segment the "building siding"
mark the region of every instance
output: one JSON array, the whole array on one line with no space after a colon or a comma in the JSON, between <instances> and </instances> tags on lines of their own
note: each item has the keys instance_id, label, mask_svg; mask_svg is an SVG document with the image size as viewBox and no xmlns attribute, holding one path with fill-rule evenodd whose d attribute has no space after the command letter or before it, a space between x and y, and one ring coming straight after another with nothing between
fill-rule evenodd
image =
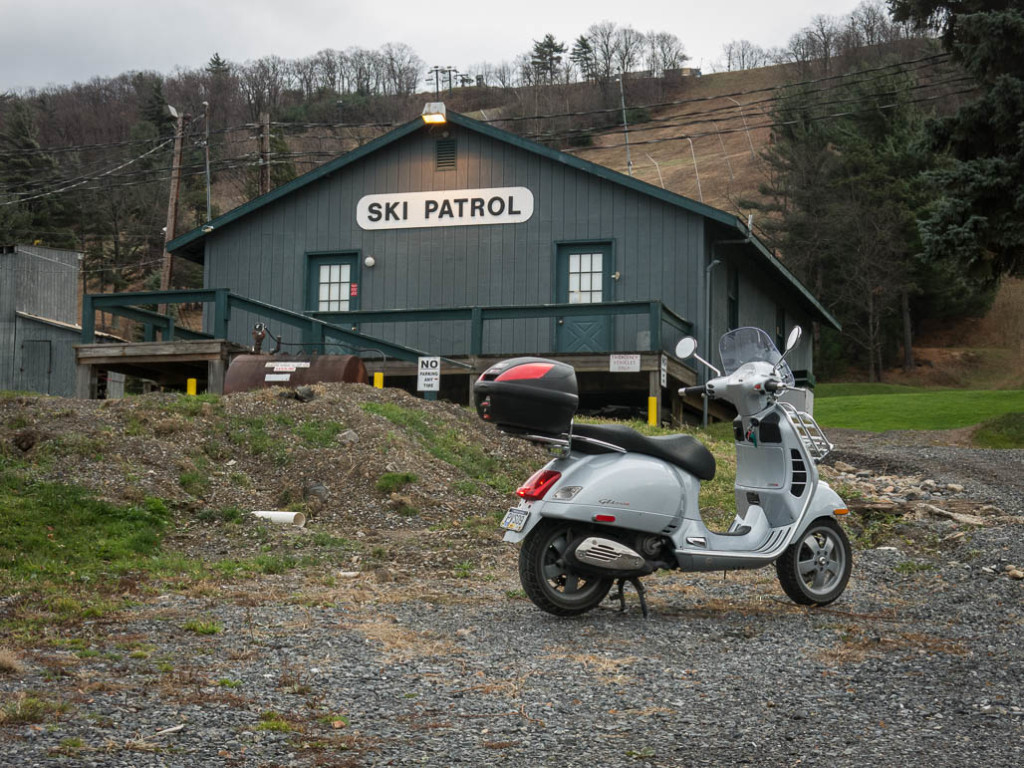
<instances>
[{"instance_id":1,"label":"building siding","mask_svg":"<svg viewBox=\"0 0 1024 768\"><path fill-rule=\"evenodd\" d=\"M555 303L555 242L604 241L612 246L613 269L622 275L613 285L613 300L660 299L681 316L696 322L700 291L705 223L702 216L470 130L450 125L447 130L458 142L458 159L455 171L434 171L434 136L424 128L282 198L206 239L205 285L228 288L240 294L286 308L305 308L306 260L310 252L357 252L359 262L372 254L377 266L359 270L360 309L391 309ZM535 211L528 223L364 231L355 222L356 202L366 194L525 186L534 193ZM397 325L363 324L362 332L429 352L450 355L468 354L469 337L465 323ZM529 319L492 322L485 327L484 354L553 353L553 321ZM648 318L627 316L615 319L613 337L617 350L639 351ZM232 340L249 344L248 332L259 317L238 312L232 315Z\"/></svg>"}]
</instances>

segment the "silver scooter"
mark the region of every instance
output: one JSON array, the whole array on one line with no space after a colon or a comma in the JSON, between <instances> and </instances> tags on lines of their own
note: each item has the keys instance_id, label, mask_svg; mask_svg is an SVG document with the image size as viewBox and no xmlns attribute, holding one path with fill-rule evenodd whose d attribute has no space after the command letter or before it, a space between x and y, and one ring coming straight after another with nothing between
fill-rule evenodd
<instances>
[{"instance_id":1,"label":"silver scooter","mask_svg":"<svg viewBox=\"0 0 1024 768\"><path fill-rule=\"evenodd\" d=\"M707 529L698 506L699 482L713 479L716 467L713 455L691 435L647 437L625 426L561 423L567 412L575 412L575 376L570 366L541 358L519 358L494 365L475 384L477 412L509 434L550 446L557 456L516 491L521 500L501 520L505 542L521 543L519 570L523 590L538 607L557 616L579 615L597 606L616 584L621 610L625 610L623 587L628 582L636 588L645 618L648 613L641 577L658 570L707 571L759 568L774 563L782 589L795 603L825 605L837 599L845 589L852 567L851 543L835 518L848 512L844 502L820 477L816 466L833 448L812 417L779 397L795 384L792 372L768 335L758 328L742 328L726 333L719 342L723 372L696 356L696 340L684 338L675 350L679 359L695 358L717 374L704 385L680 390L682 395L699 395L730 402L739 414L733 424L737 457L735 488L736 516L724 533ZM786 355L797 345L802 331L797 326L787 340Z\"/></svg>"}]
</instances>

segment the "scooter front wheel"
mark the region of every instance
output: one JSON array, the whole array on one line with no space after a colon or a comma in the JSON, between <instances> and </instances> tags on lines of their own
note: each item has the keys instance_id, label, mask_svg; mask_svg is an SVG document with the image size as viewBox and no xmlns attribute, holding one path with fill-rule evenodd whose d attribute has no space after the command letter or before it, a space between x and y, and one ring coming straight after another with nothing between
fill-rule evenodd
<instances>
[{"instance_id":1,"label":"scooter front wheel","mask_svg":"<svg viewBox=\"0 0 1024 768\"><path fill-rule=\"evenodd\" d=\"M607 594L612 584L613 579L580 575L571 571L566 564L565 555L570 543L586 532L583 528L568 523L546 520L538 524L526 538L520 551L519 562L520 579L524 590L533 603L546 612L558 616L571 616L581 614L597 606Z\"/></svg>"},{"instance_id":2,"label":"scooter front wheel","mask_svg":"<svg viewBox=\"0 0 1024 768\"><path fill-rule=\"evenodd\" d=\"M832 518L827 517L815 520L799 539L793 543L775 563L779 581L788 598L801 605L826 605L837 599L844 591L852 570L852 555L849 540L840 525Z\"/></svg>"}]
</instances>

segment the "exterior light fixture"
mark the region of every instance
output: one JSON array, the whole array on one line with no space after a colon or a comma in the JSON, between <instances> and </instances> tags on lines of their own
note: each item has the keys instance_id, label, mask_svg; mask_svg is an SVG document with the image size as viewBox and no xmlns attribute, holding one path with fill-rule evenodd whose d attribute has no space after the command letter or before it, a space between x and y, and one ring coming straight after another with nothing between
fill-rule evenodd
<instances>
[{"instance_id":1,"label":"exterior light fixture","mask_svg":"<svg viewBox=\"0 0 1024 768\"><path fill-rule=\"evenodd\" d=\"M376 263L375 259L371 254L364 259L364 265L368 268L372 268Z\"/></svg>"},{"instance_id":2,"label":"exterior light fixture","mask_svg":"<svg viewBox=\"0 0 1024 768\"><path fill-rule=\"evenodd\" d=\"M432 102L426 104L421 115L425 124L442 124L446 123L446 108L444 102Z\"/></svg>"}]
</instances>

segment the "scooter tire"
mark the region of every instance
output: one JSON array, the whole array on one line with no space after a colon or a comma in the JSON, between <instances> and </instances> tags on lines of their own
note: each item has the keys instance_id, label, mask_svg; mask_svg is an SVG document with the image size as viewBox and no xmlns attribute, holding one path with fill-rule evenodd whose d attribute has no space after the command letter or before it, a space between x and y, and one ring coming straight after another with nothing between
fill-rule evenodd
<instances>
[{"instance_id":1,"label":"scooter tire","mask_svg":"<svg viewBox=\"0 0 1024 768\"><path fill-rule=\"evenodd\" d=\"M525 539L520 550L519 561L520 580L524 590L532 602L547 613L561 617L575 616L587 612L602 602L612 585L614 579L580 575L569 570L564 563L564 554L570 543L586 531L577 524L545 520L538 524Z\"/></svg>"},{"instance_id":2,"label":"scooter tire","mask_svg":"<svg viewBox=\"0 0 1024 768\"><path fill-rule=\"evenodd\" d=\"M797 541L791 544L775 564L779 582L787 596L796 603L802 605L827 605L836 600L844 591L852 571L852 552L849 540L839 523L828 516L813 522Z\"/></svg>"}]
</instances>

